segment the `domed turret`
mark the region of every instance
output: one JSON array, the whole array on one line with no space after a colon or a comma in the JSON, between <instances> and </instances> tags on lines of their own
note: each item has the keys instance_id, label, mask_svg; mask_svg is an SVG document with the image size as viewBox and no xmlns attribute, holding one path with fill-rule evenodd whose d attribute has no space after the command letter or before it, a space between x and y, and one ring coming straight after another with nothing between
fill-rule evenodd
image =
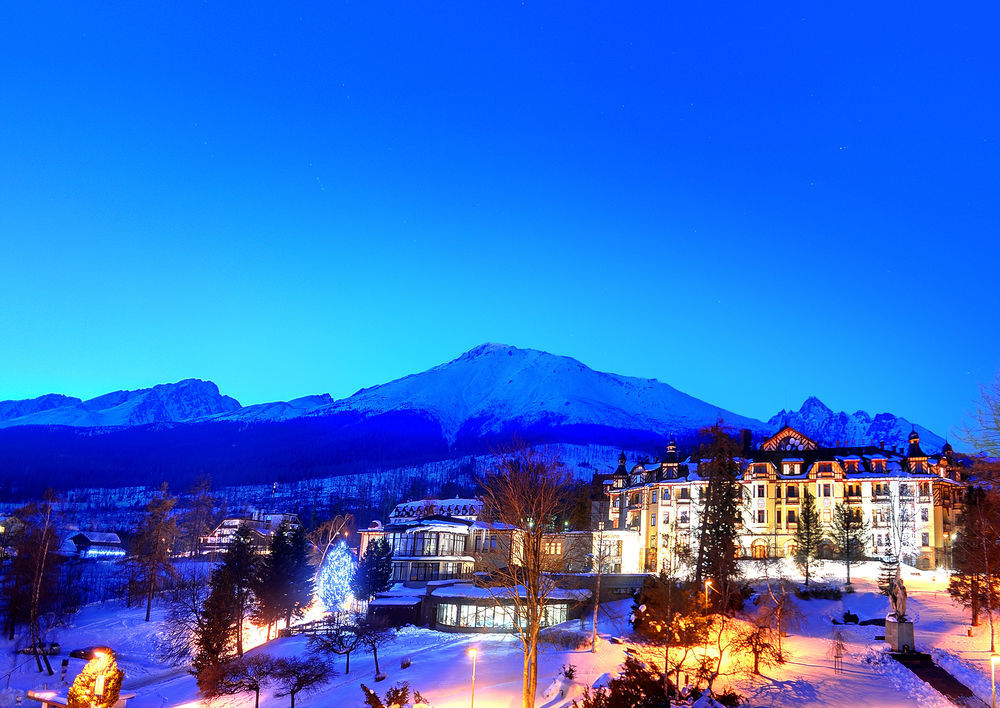
<instances>
[{"instance_id":1,"label":"domed turret","mask_svg":"<svg viewBox=\"0 0 1000 708\"><path fill-rule=\"evenodd\" d=\"M667 444L666 449L666 453L664 459L664 463L674 463L678 461L677 452L677 447L676 442L672 437Z\"/></svg>"},{"instance_id":2,"label":"domed turret","mask_svg":"<svg viewBox=\"0 0 1000 708\"><path fill-rule=\"evenodd\" d=\"M908 437L909 447L907 457L910 458L926 458L926 455L919 446L919 436L914 427Z\"/></svg>"}]
</instances>

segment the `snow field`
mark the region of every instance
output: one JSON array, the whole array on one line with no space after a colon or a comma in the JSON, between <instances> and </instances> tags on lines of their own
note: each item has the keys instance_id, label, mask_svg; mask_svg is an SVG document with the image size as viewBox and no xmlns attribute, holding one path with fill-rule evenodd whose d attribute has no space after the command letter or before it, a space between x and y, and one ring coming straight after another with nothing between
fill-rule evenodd
<instances>
[{"instance_id":1,"label":"snow field","mask_svg":"<svg viewBox=\"0 0 1000 708\"><path fill-rule=\"evenodd\" d=\"M884 633L881 626L832 625L847 609L864 619L883 618L888 611L888 600L874 587L879 563L864 563L851 570L857 592L836 600L798 601L805 618L801 628L790 630L782 643L791 656L783 666L763 668L764 677L750 677L743 671L749 657L729 656L716 687L731 687L747 698L747 706L861 706L934 708L952 703L883 653L887 645L874 638ZM333 661L339 675L317 692L296 696L297 706L351 708L363 705L361 682L381 693L396 682L407 681L438 708L466 708L471 697L472 648L477 648L476 705L503 708L519 706L522 659L518 639L504 634L447 634L414 627L402 628L396 641L379 653L380 666L389 679L375 684L373 657L360 652L351 656L351 673L345 676L343 656ZM165 665L158 657L156 643L164 631L162 607L155 610L152 623L143 622L143 609L111 605L87 607L74 618L72 627L52 629L48 638L62 643L62 655L54 658L55 677L48 679L34 670L32 658L14 654L14 643L0 643L8 653L3 672L18 666L8 681L0 674L0 706L12 706L16 695L29 688L56 687L60 659L72 649L103 643L113 647L126 674L124 689L137 692L132 708L196 707L247 708L252 705L252 695L227 697L207 703L200 700L194 678L184 668ZM947 574L906 569L904 576L909 593L908 615L914 620L917 645L989 703L989 629L987 621L968 637L968 613L952 604L946 591ZM538 708L569 708L588 685L601 684L617 672L629 647L658 669L662 666L662 649L634 644L628 638L629 599L608 604L599 619L600 640L598 653L547 646L540 649ZM304 655L308 646L304 637L273 640L250 651L281 656ZM847 647L842 674L834 674L831 646L834 629L840 629ZM818 583L843 583L843 564L828 562L817 568ZM288 706L288 700L263 692L261 706ZM576 666L575 681L557 681L564 664ZM801 580L789 565L778 566L790 580ZM746 563L747 576L757 576L762 570L758 564ZM82 667L83 661L71 660L69 679ZM565 622L563 629L580 631L579 620ZM623 644L610 643L609 637L626 637ZM404 657L413 662L409 668L400 668Z\"/></svg>"}]
</instances>

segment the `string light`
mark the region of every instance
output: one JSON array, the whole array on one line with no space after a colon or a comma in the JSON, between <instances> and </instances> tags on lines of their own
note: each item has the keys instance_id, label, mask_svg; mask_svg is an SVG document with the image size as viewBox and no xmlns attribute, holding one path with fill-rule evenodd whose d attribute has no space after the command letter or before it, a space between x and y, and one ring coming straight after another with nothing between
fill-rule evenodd
<instances>
[{"instance_id":1,"label":"string light","mask_svg":"<svg viewBox=\"0 0 1000 708\"><path fill-rule=\"evenodd\" d=\"M345 541L339 541L327 555L317 579L317 594L320 601L329 612L344 610L351 599L350 583L354 573L355 564Z\"/></svg>"}]
</instances>

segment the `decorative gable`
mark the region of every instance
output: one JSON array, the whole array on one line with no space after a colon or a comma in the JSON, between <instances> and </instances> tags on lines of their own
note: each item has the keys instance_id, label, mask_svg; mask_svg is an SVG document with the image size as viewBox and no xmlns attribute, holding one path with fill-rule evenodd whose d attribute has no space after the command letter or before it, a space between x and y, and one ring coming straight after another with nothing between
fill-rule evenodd
<instances>
[{"instance_id":1,"label":"decorative gable","mask_svg":"<svg viewBox=\"0 0 1000 708\"><path fill-rule=\"evenodd\" d=\"M814 450L818 447L817 443L803 434L788 426L786 426L777 433L766 440L760 445L760 449L764 451L791 451Z\"/></svg>"}]
</instances>

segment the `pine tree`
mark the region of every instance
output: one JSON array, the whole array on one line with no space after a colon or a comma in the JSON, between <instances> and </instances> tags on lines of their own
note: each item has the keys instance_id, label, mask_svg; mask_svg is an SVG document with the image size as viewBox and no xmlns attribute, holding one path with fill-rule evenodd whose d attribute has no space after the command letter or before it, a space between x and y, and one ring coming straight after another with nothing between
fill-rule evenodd
<instances>
[{"instance_id":1,"label":"pine tree","mask_svg":"<svg viewBox=\"0 0 1000 708\"><path fill-rule=\"evenodd\" d=\"M818 512L816 508L814 496L807 490L802 501L797 527L794 536L796 546L794 556L796 563L804 573L806 587L810 582L811 563L815 560L820 542L823 536Z\"/></svg>"},{"instance_id":2,"label":"pine tree","mask_svg":"<svg viewBox=\"0 0 1000 708\"><path fill-rule=\"evenodd\" d=\"M253 544L251 529L243 523L237 530L227 547L218 570L224 571L231 594L232 607L236 624L236 652L239 657L243 657L243 625L246 619L252 616L255 607L256 597L252 591L258 580L260 559Z\"/></svg>"},{"instance_id":3,"label":"pine tree","mask_svg":"<svg viewBox=\"0 0 1000 708\"><path fill-rule=\"evenodd\" d=\"M219 503L219 499L211 493L211 476L205 475L197 480L187 493L187 501L181 516L179 527L183 541L183 547L190 556L197 556L201 550L201 538L209 533L215 520L215 510Z\"/></svg>"},{"instance_id":4,"label":"pine tree","mask_svg":"<svg viewBox=\"0 0 1000 708\"><path fill-rule=\"evenodd\" d=\"M256 590L258 601L257 618L269 626L279 619L285 619L286 626L290 626L292 616L300 616L311 601L313 594L312 568L309 563L309 549L304 529L300 525L294 528L283 523L275 533L271 541L269 556L262 560Z\"/></svg>"},{"instance_id":5,"label":"pine tree","mask_svg":"<svg viewBox=\"0 0 1000 708\"><path fill-rule=\"evenodd\" d=\"M146 587L146 608L145 621L150 621L152 601L158 578L173 576L175 572L171 556L171 549L178 536L176 517L172 513L177 501L176 497L169 495L167 484L163 483L159 496L154 496L147 505L142 519L131 544L132 561L141 569Z\"/></svg>"},{"instance_id":6,"label":"pine tree","mask_svg":"<svg viewBox=\"0 0 1000 708\"><path fill-rule=\"evenodd\" d=\"M740 480L740 464L737 458L739 446L725 432L720 423L702 432L710 437L700 450L699 474L708 482L701 495L699 515L699 542L695 570L696 583L700 585L705 580L709 580L718 597L722 597L722 605L725 610L735 595L735 584L740 576L737 554L738 524L741 520L744 503L744 490Z\"/></svg>"},{"instance_id":7,"label":"pine tree","mask_svg":"<svg viewBox=\"0 0 1000 708\"><path fill-rule=\"evenodd\" d=\"M124 672L119 668L113 653L102 653L97 655L87 663L75 679L69 690L67 697L67 708L109 708L118 702Z\"/></svg>"},{"instance_id":8,"label":"pine tree","mask_svg":"<svg viewBox=\"0 0 1000 708\"><path fill-rule=\"evenodd\" d=\"M888 595L891 582L895 579L899 568L899 558L891 552L887 552L880 562L880 566L879 577L877 581L877 586L881 594Z\"/></svg>"},{"instance_id":9,"label":"pine tree","mask_svg":"<svg viewBox=\"0 0 1000 708\"><path fill-rule=\"evenodd\" d=\"M392 570L392 549L386 537L380 537L369 543L351 582L351 588L356 598L366 600L370 600L376 593L385 591L391 586Z\"/></svg>"},{"instance_id":10,"label":"pine tree","mask_svg":"<svg viewBox=\"0 0 1000 708\"><path fill-rule=\"evenodd\" d=\"M236 656L237 615L234 600L236 593L235 584L229 570L221 566L212 571L211 588L198 617L196 634L194 638L195 650L193 665L199 688L206 695L212 695L221 678L221 667Z\"/></svg>"},{"instance_id":11,"label":"pine tree","mask_svg":"<svg viewBox=\"0 0 1000 708\"><path fill-rule=\"evenodd\" d=\"M952 560L953 570L948 589L953 601L970 609L972 626L978 625L981 610L996 608L1000 599L1000 548L996 542L997 532L1000 527L1000 504L994 495L979 487L967 487L964 500L964 523L952 546Z\"/></svg>"},{"instance_id":12,"label":"pine tree","mask_svg":"<svg viewBox=\"0 0 1000 708\"><path fill-rule=\"evenodd\" d=\"M850 571L852 563L863 558L865 546L868 538L869 527L860 510L852 508L843 500L834 509L831 533L831 537L838 549L840 558L845 563L846 569L846 584L849 588L851 584Z\"/></svg>"},{"instance_id":13,"label":"pine tree","mask_svg":"<svg viewBox=\"0 0 1000 708\"><path fill-rule=\"evenodd\" d=\"M284 601L287 558L290 556L288 538L283 524L271 539L268 555L260 560L254 586L254 593L257 599L254 615L255 624L267 627L269 639L271 626L284 616Z\"/></svg>"}]
</instances>

